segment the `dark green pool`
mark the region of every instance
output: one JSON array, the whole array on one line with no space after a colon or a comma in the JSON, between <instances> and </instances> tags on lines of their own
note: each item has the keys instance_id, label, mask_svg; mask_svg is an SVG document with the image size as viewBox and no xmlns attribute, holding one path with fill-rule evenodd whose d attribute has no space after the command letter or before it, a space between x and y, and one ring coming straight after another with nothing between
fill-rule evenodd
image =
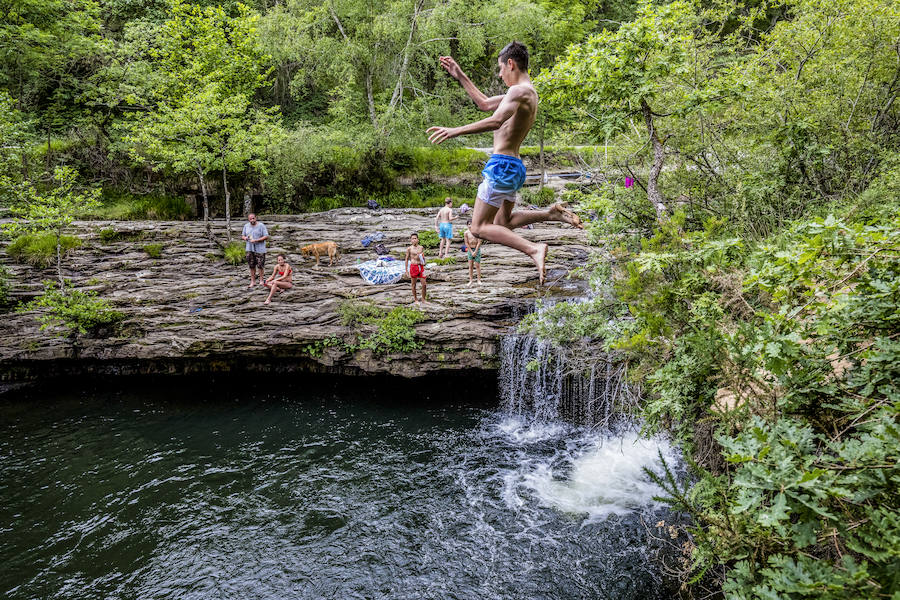
<instances>
[{"instance_id":1,"label":"dark green pool","mask_svg":"<svg viewBox=\"0 0 900 600\"><path fill-rule=\"evenodd\" d=\"M636 455L634 439L555 424L534 424L498 412L491 382L444 378L416 384L388 379L289 379L271 377L210 382L178 379L123 380L113 388L76 380L63 387L26 390L0 396L0 595L7 598L311 598L522 598L669 598L669 592L641 519L652 525L664 512L649 499L656 491L639 470L658 449L651 445Z\"/></svg>"}]
</instances>

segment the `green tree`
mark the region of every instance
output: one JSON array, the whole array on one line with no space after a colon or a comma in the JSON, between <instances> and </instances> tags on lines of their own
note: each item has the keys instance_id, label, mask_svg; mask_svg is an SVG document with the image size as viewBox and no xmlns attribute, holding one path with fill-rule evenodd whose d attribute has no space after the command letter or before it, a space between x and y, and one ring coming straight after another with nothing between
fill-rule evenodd
<instances>
[{"instance_id":1,"label":"green tree","mask_svg":"<svg viewBox=\"0 0 900 600\"><path fill-rule=\"evenodd\" d=\"M649 146L652 157L646 184L647 196L659 220L665 210L665 199L660 187L660 178L666 157L666 146L670 135L661 124L666 120L684 119L712 103L720 102L726 91L718 75L735 55L724 41L701 20L698 3L688 0L678 0L661 6L646 2L641 4L633 21L623 24L615 31L606 31L590 36L585 42L572 46L558 63L537 80L549 101L561 107L577 106L586 129L602 141L634 127L634 119L642 120L645 130L645 146Z\"/></svg>"},{"instance_id":2,"label":"green tree","mask_svg":"<svg viewBox=\"0 0 900 600\"><path fill-rule=\"evenodd\" d=\"M0 0L0 73L0 88L6 89L15 100L19 110L39 110L42 116L42 129L61 128L68 125L69 121L80 114L77 102L84 76L90 73L94 57L104 52L105 45L100 32L100 4L93 0Z\"/></svg>"},{"instance_id":3,"label":"green tree","mask_svg":"<svg viewBox=\"0 0 900 600\"><path fill-rule=\"evenodd\" d=\"M12 192L12 187L27 179L29 175L29 158L34 137L31 120L23 113L15 108L14 101L6 91L0 91L0 194L7 194Z\"/></svg>"},{"instance_id":4,"label":"green tree","mask_svg":"<svg viewBox=\"0 0 900 600\"><path fill-rule=\"evenodd\" d=\"M12 208L12 212L19 220L6 228L13 231L22 229L53 232L56 242L56 263L59 286L61 292L65 291L65 283L62 273L62 254L61 238L72 223L76 215L95 208L99 205L100 189L94 189L79 191L77 184L77 173L70 167L56 167L53 175L51 188L45 192L37 189L29 183L24 184L20 198Z\"/></svg>"},{"instance_id":5,"label":"green tree","mask_svg":"<svg viewBox=\"0 0 900 600\"><path fill-rule=\"evenodd\" d=\"M219 92L217 84L211 84L195 94L186 95L175 105L162 104L154 111L146 113L133 123L132 131L126 138L133 156L139 161L147 162L155 168L177 174L194 173L199 179L203 201L203 214L208 239L214 240L209 219L208 184L207 175L214 170L221 170L226 204L226 216L230 224L230 193L228 189L227 174L229 169L245 169L247 164L263 169L259 158L265 153L265 137L277 134L279 129L273 119L270 111L252 110L247 96L243 94L224 95Z\"/></svg>"},{"instance_id":6,"label":"green tree","mask_svg":"<svg viewBox=\"0 0 900 600\"><path fill-rule=\"evenodd\" d=\"M244 169L248 162L260 168L259 156L265 151L265 130L275 128L272 112L252 108L250 98L263 83L268 72L265 65L266 57L259 47L256 29L257 16L242 4L236 5L236 16L231 16L221 7L198 7L175 1L171 4L169 18L159 32L158 46L148 52L153 69L159 76L158 87L148 91L146 111L139 112L128 124L124 138L130 155L140 162L150 163L155 169L177 174L194 173L200 182L207 236L214 241L209 220L208 175L213 170L221 170L227 217L230 225L230 192L228 188L228 169ZM129 97L130 102L142 102L135 97Z\"/></svg>"},{"instance_id":7,"label":"green tree","mask_svg":"<svg viewBox=\"0 0 900 600\"><path fill-rule=\"evenodd\" d=\"M322 3L311 0L297 0L269 10L260 23L263 42L275 65L275 99L296 117L345 128L368 126L377 145L385 146L390 139L422 141L422 130L434 120L472 120L477 111L455 83L438 66L438 56L452 54L481 88L497 94L503 90L495 72L497 52L507 43L516 38L531 47L533 73L547 65L569 44L581 38L593 23L588 17L593 2L552 3L521 0L511 3L417 0L381 0L377 1L341 0Z\"/></svg>"},{"instance_id":8,"label":"green tree","mask_svg":"<svg viewBox=\"0 0 900 600\"><path fill-rule=\"evenodd\" d=\"M45 282L44 294L23 307L22 310L45 309L45 313L38 317L42 330L61 325L74 345L79 334L84 335L91 330L114 325L125 317L122 313L113 309L105 300L97 298L96 292L73 289L67 280L61 288L55 289L52 282Z\"/></svg>"}]
</instances>

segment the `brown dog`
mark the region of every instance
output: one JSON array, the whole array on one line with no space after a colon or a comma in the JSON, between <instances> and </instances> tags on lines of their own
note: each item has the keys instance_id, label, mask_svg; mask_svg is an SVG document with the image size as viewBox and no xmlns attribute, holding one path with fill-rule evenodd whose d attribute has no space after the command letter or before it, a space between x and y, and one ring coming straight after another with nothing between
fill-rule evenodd
<instances>
[{"instance_id":1,"label":"brown dog","mask_svg":"<svg viewBox=\"0 0 900 600\"><path fill-rule=\"evenodd\" d=\"M336 243L332 241L304 246L301 249L301 254L305 257L314 255L316 259L316 266L319 266L319 260L321 255L328 255L330 260L328 265L331 266L338 254L338 247Z\"/></svg>"}]
</instances>

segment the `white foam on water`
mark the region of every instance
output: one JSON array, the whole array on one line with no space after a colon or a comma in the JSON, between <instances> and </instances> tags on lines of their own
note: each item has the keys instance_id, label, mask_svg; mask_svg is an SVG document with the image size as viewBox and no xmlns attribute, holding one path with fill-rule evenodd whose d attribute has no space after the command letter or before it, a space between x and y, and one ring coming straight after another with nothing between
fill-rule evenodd
<instances>
[{"instance_id":1,"label":"white foam on water","mask_svg":"<svg viewBox=\"0 0 900 600\"><path fill-rule=\"evenodd\" d=\"M590 520L600 520L612 515L623 515L644 507L655 505L654 496L664 495L663 490L643 471L645 467L656 473L661 473L663 469L659 457L660 450L668 462L673 456L672 447L663 439L641 439L634 431L615 438L606 438L579 454L570 458L571 469L564 478L558 478L550 463L542 463L533 467L531 471L524 474L523 484L532 490L542 503L568 513L587 514Z\"/></svg>"},{"instance_id":2,"label":"white foam on water","mask_svg":"<svg viewBox=\"0 0 900 600\"><path fill-rule=\"evenodd\" d=\"M495 427L502 436L517 444L528 444L541 442L559 437L570 428L562 422L548 422L530 421L518 415L505 416Z\"/></svg>"}]
</instances>

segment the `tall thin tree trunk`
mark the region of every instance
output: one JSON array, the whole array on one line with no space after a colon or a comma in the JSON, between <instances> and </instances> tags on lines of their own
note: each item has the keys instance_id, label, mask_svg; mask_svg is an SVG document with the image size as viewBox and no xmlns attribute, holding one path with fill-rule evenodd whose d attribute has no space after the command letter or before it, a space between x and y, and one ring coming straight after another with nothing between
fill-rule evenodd
<instances>
[{"instance_id":1,"label":"tall thin tree trunk","mask_svg":"<svg viewBox=\"0 0 900 600\"><path fill-rule=\"evenodd\" d=\"M62 273L61 266L62 255L61 252L61 241L62 233L59 229L56 232L56 253L57 273L59 282L60 290L65 295L65 285Z\"/></svg>"},{"instance_id":2,"label":"tall thin tree trunk","mask_svg":"<svg viewBox=\"0 0 900 600\"><path fill-rule=\"evenodd\" d=\"M541 176L539 190L543 189L546 176L545 160L544 147L544 139L546 119L542 119L540 131L540 164Z\"/></svg>"},{"instance_id":3,"label":"tall thin tree trunk","mask_svg":"<svg viewBox=\"0 0 900 600\"><path fill-rule=\"evenodd\" d=\"M410 57L410 49L417 27L418 16L424 5L424 0L417 0L411 22L409 36L403 54L403 59L398 74L397 82L390 101L390 108L393 109L398 103L402 97L403 84L402 83L407 71Z\"/></svg>"},{"instance_id":4,"label":"tall thin tree trunk","mask_svg":"<svg viewBox=\"0 0 900 600\"><path fill-rule=\"evenodd\" d=\"M652 144L654 159L649 173L647 189L648 198L657 215L657 220L662 220L662 217L666 210L663 197L658 186L658 181L664 162L664 143L660 138L654 124L653 119L652 110L643 98L641 101L641 108Z\"/></svg>"},{"instance_id":5,"label":"tall thin tree trunk","mask_svg":"<svg viewBox=\"0 0 900 600\"><path fill-rule=\"evenodd\" d=\"M201 168L198 167L198 173L200 181L203 201L203 212L206 234L209 240L213 242L213 239L209 217L209 209L208 198L204 174Z\"/></svg>"},{"instance_id":6,"label":"tall thin tree trunk","mask_svg":"<svg viewBox=\"0 0 900 600\"><path fill-rule=\"evenodd\" d=\"M227 240L229 244L232 240L232 232L230 227L231 223L230 214L230 192L227 183L227 172L224 163L224 156L223 158L223 168L222 172L223 178L223 185L225 197L226 226L227 232Z\"/></svg>"},{"instance_id":7,"label":"tall thin tree trunk","mask_svg":"<svg viewBox=\"0 0 900 600\"><path fill-rule=\"evenodd\" d=\"M368 107L373 128L377 130L377 117L375 109L372 82L372 76L371 69L367 67L365 81Z\"/></svg>"}]
</instances>

